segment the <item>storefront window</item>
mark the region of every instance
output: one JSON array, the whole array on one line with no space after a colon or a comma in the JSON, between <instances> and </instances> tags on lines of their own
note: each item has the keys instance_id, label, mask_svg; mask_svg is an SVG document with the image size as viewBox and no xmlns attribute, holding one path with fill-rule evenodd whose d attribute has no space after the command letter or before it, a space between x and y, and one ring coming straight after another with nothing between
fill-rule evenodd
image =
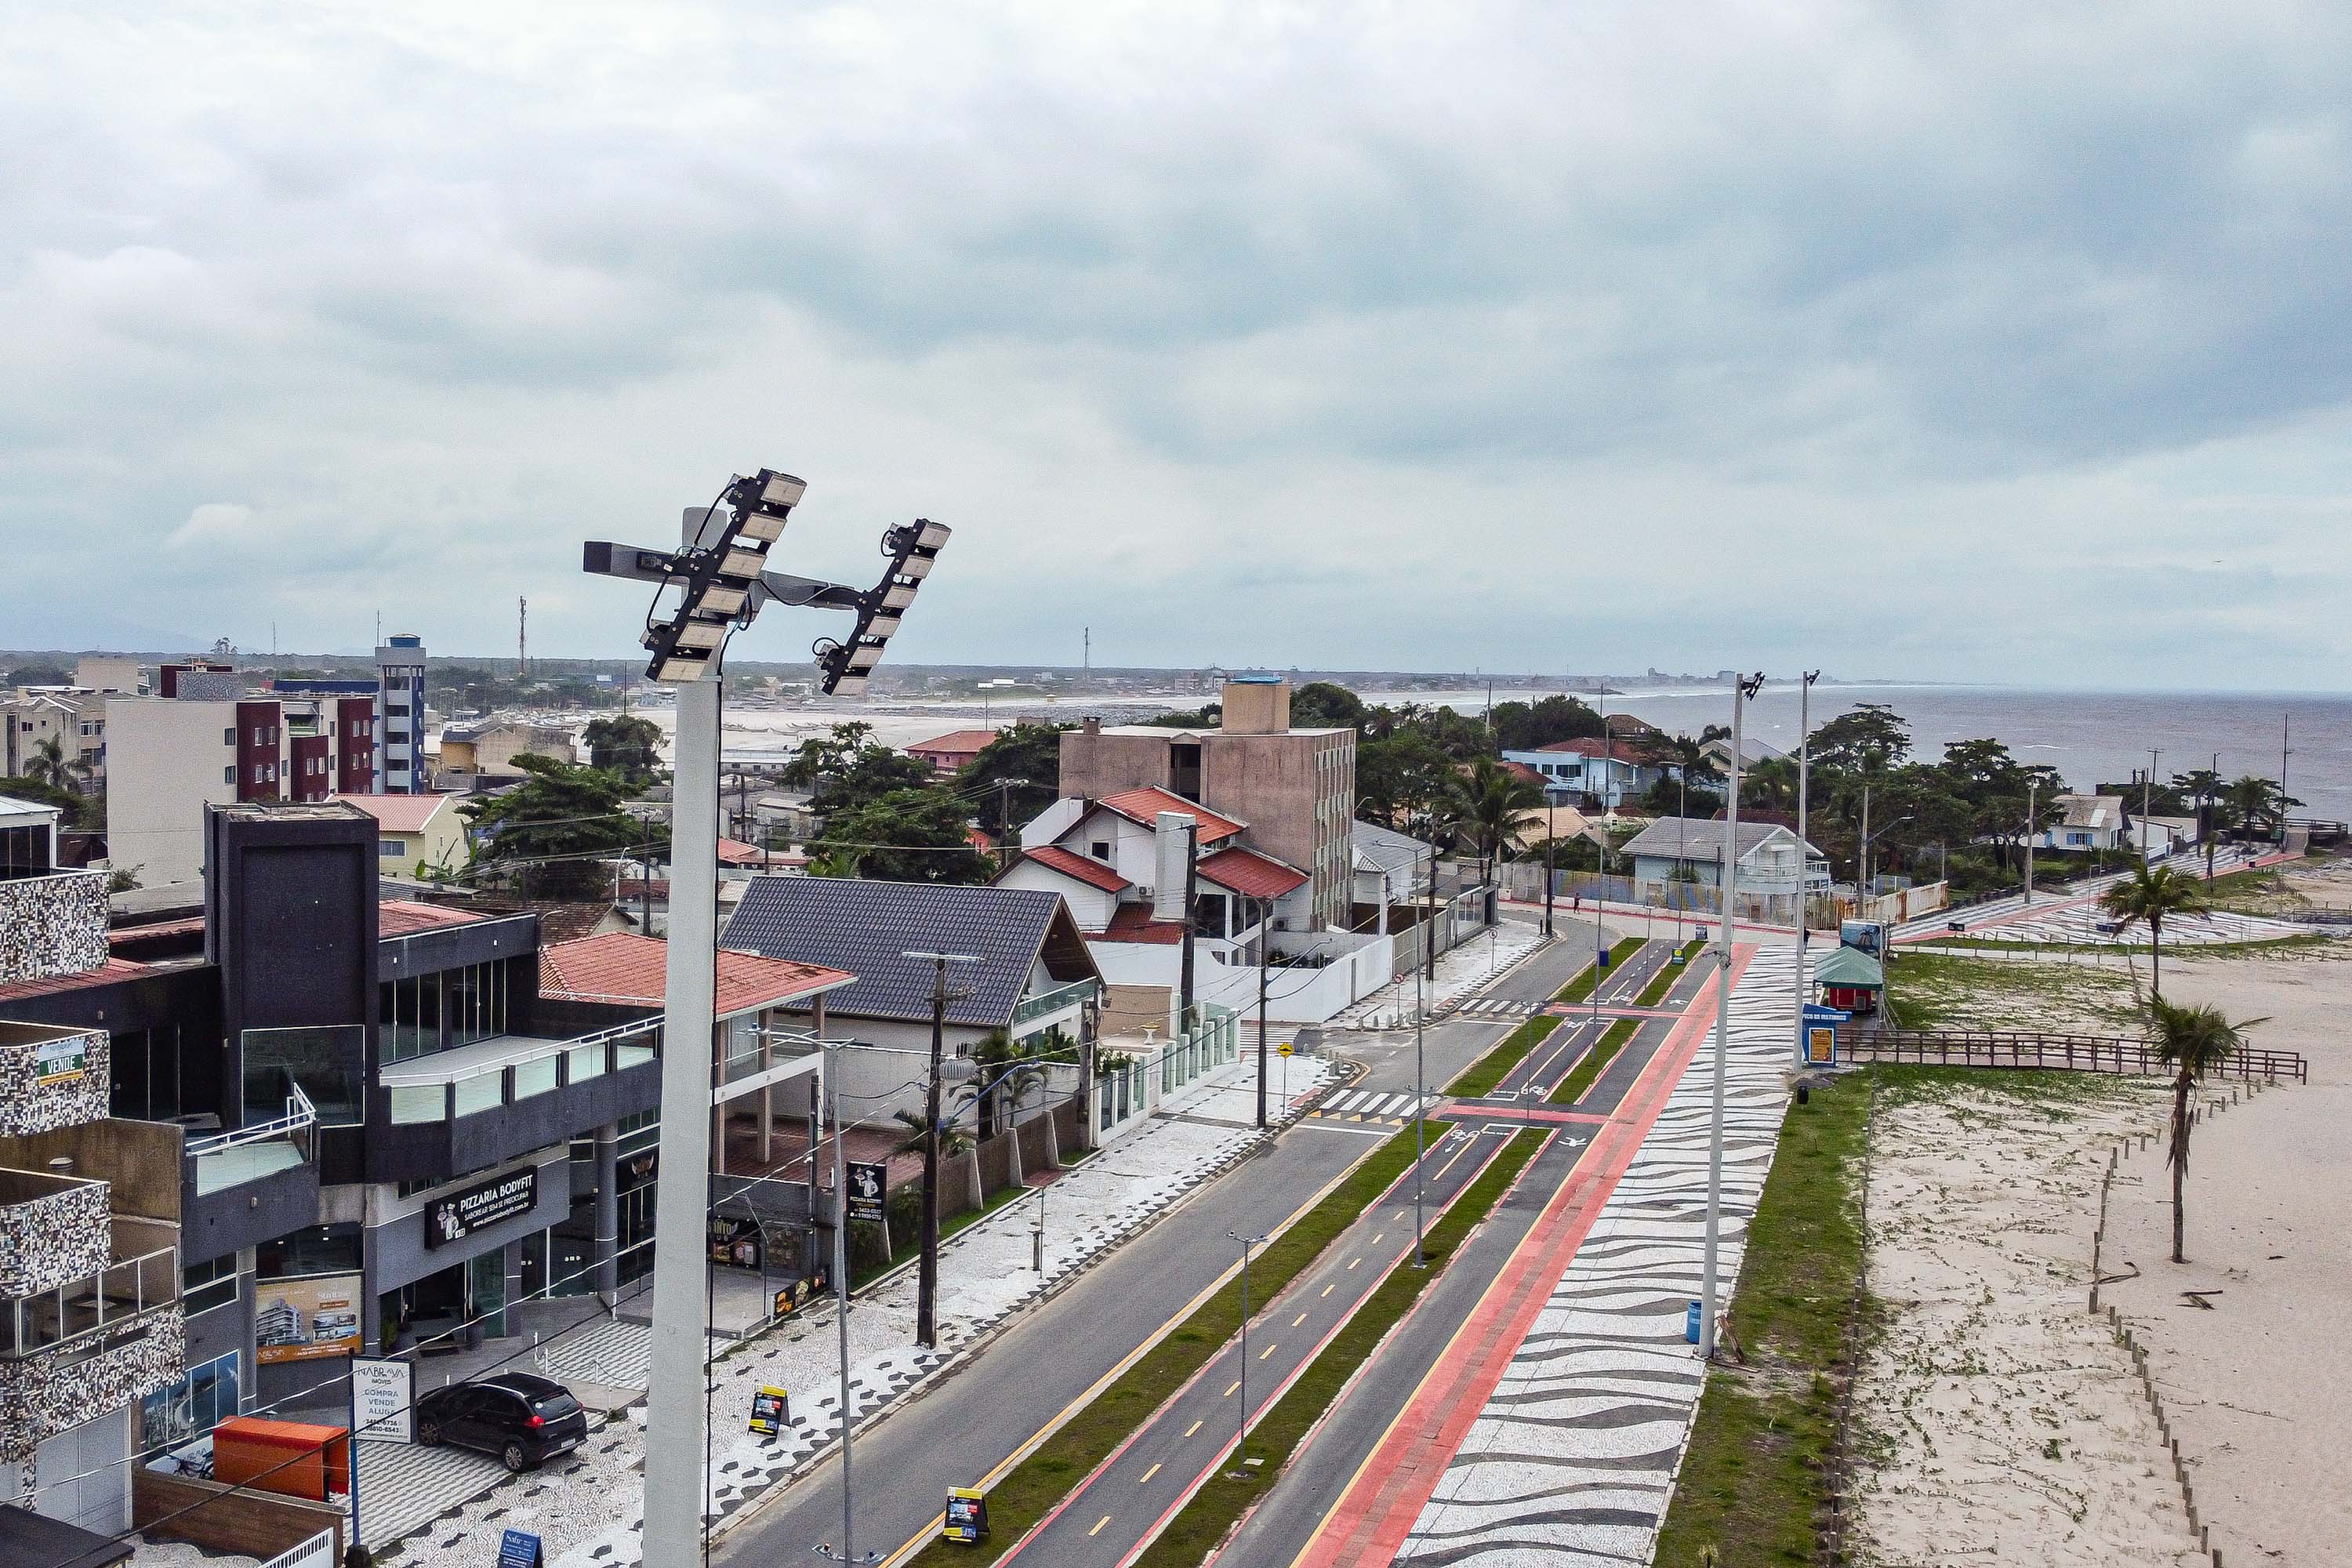
<instances>
[{"instance_id":1,"label":"storefront window","mask_svg":"<svg viewBox=\"0 0 2352 1568\"><path fill-rule=\"evenodd\" d=\"M189 1317L234 1302L237 1294L236 1258L233 1254L202 1263L188 1266L183 1268L182 1300L184 1313Z\"/></svg>"},{"instance_id":2,"label":"storefront window","mask_svg":"<svg viewBox=\"0 0 2352 1568\"><path fill-rule=\"evenodd\" d=\"M212 1430L221 1421L239 1414L240 1352L234 1352L191 1370L186 1376L160 1393L147 1396L141 1404L139 1443L142 1453L182 1446Z\"/></svg>"},{"instance_id":3,"label":"storefront window","mask_svg":"<svg viewBox=\"0 0 2352 1568\"><path fill-rule=\"evenodd\" d=\"M362 1226L352 1223L307 1227L258 1246L257 1274L266 1279L359 1271L362 1267Z\"/></svg>"}]
</instances>

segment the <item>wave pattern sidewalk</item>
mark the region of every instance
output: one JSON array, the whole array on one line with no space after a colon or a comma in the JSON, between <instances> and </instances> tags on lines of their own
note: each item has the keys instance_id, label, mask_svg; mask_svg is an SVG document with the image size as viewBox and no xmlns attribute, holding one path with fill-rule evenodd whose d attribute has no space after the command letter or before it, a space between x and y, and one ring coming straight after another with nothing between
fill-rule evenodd
<instances>
[{"instance_id":1,"label":"wave pattern sidewalk","mask_svg":"<svg viewBox=\"0 0 2352 1568\"><path fill-rule=\"evenodd\" d=\"M1703 1370L1684 1337L1686 1305L1701 1289L1711 1111L1712 1036L1691 1062L1398 1552L1396 1561L1508 1568L1535 1565L1647 1563L1702 1390ZM1786 1108L1793 956L1776 945L1756 952L1733 991L1727 1068L1722 1290L1727 1302Z\"/></svg>"}]
</instances>

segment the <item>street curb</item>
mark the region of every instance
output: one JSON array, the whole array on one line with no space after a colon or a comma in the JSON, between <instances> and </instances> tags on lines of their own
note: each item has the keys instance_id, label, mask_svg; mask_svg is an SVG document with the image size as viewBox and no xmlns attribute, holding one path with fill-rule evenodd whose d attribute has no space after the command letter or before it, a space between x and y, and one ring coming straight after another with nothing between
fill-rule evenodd
<instances>
[{"instance_id":1,"label":"street curb","mask_svg":"<svg viewBox=\"0 0 2352 1568\"><path fill-rule=\"evenodd\" d=\"M1437 1023L1452 1017L1467 1001L1485 994L1493 984L1509 975L1528 961L1556 944L1558 937L1539 935L1537 941L1509 963L1502 966L1490 975L1483 986L1462 994L1426 1015L1425 1023ZM1366 1029L1355 1025L1328 1026L1325 1033L1384 1033L1392 1031L1382 1029Z\"/></svg>"}]
</instances>

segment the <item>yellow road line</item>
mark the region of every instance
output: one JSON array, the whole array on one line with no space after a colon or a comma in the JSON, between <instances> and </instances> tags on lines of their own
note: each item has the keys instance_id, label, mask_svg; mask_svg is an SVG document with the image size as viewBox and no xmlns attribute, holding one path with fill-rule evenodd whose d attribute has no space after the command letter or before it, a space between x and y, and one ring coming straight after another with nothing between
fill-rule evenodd
<instances>
[{"instance_id":1,"label":"yellow road line","mask_svg":"<svg viewBox=\"0 0 2352 1568\"><path fill-rule=\"evenodd\" d=\"M1308 1314L1303 1310L1294 1321L1291 1326L1296 1327L1303 1324Z\"/></svg>"},{"instance_id":2,"label":"yellow road line","mask_svg":"<svg viewBox=\"0 0 2352 1568\"><path fill-rule=\"evenodd\" d=\"M1235 1380L1223 1393L1220 1397L1230 1397L1239 1386L1239 1380Z\"/></svg>"},{"instance_id":3,"label":"yellow road line","mask_svg":"<svg viewBox=\"0 0 2352 1568\"><path fill-rule=\"evenodd\" d=\"M1323 1298L1328 1298L1336 1287L1336 1281L1325 1286L1319 1295Z\"/></svg>"},{"instance_id":4,"label":"yellow road line","mask_svg":"<svg viewBox=\"0 0 2352 1568\"><path fill-rule=\"evenodd\" d=\"M1196 1419L1186 1430L1182 1436L1188 1438L1196 1433L1203 1424L1203 1420Z\"/></svg>"},{"instance_id":5,"label":"yellow road line","mask_svg":"<svg viewBox=\"0 0 2352 1568\"><path fill-rule=\"evenodd\" d=\"M1350 1260L1347 1267L1348 1270L1353 1271L1362 1260L1360 1255Z\"/></svg>"},{"instance_id":6,"label":"yellow road line","mask_svg":"<svg viewBox=\"0 0 2352 1568\"><path fill-rule=\"evenodd\" d=\"M1110 1516L1107 1514L1100 1519L1097 1522L1087 1533L1090 1538L1099 1533L1109 1522Z\"/></svg>"},{"instance_id":7,"label":"yellow road line","mask_svg":"<svg viewBox=\"0 0 2352 1568\"><path fill-rule=\"evenodd\" d=\"M1277 1345L1270 1343L1261 1352L1259 1359L1263 1361L1272 1354Z\"/></svg>"},{"instance_id":8,"label":"yellow road line","mask_svg":"<svg viewBox=\"0 0 2352 1568\"><path fill-rule=\"evenodd\" d=\"M1156 1462L1139 1479L1138 1485L1147 1484L1151 1479L1162 1468L1160 1462Z\"/></svg>"}]
</instances>

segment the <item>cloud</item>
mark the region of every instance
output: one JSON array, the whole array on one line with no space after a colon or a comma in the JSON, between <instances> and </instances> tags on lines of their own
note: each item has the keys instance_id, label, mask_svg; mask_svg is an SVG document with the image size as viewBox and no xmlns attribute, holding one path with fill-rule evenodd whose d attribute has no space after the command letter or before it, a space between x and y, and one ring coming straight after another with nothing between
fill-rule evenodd
<instances>
[{"instance_id":1,"label":"cloud","mask_svg":"<svg viewBox=\"0 0 2352 1568\"><path fill-rule=\"evenodd\" d=\"M655 538L730 472L772 462L813 481L791 543L807 570L868 577L875 532L920 510L959 528L904 645L908 658L1070 661L1085 623L1115 661L1706 668L1766 655L1949 679L2340 685L2344 467L2352 280L2339 241L2352 217L2352 16L2317 5L2037 12L1839 4L1571 8L1477 0L1464 5L874 5L353 9L35 7L0 67L0 198L16 219L0 258L0 542L29 567L0 585L0 617L72 590L71 538L132 561L125 605L152 623L203 604L237 640L335 646L377 607L452 650L503 647L519 593L549 651L627 653L632 606L576 574L580 537ZM828 626L755 633L780 658Z\"/></svg>"}]
</instances>

